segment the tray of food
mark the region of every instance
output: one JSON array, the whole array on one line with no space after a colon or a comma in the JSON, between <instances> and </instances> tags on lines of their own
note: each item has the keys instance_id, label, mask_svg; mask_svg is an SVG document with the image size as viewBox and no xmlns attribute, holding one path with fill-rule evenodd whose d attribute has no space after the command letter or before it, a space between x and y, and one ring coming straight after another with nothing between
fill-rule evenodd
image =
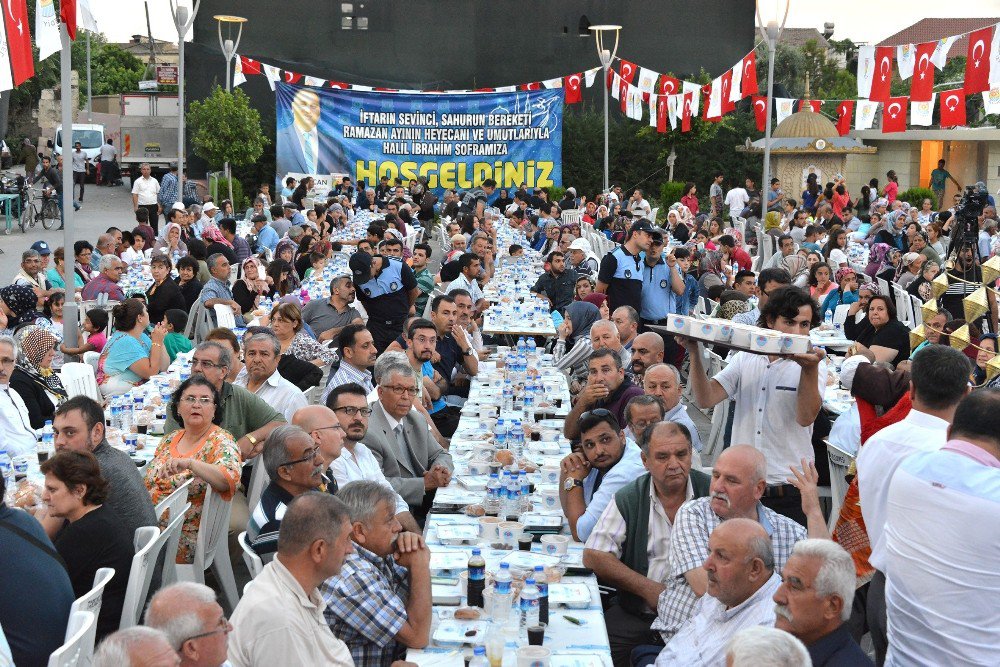
<instances>
[{"instance_id":1,"label":"tray of food","mask_svg":"<svg viewBox=\"0 0 1000 667\"><path fill-rule=\"evenodd\" d=\"M711 344L721 344L731 348L756 354L779 355L803 354L811 351L810 337L784 333L755 326L739 324L728 320L709 318L699 318L680 315L669 315L666 325L652 325L651 329L679 335Z\"/></svg>"}]
</instances>

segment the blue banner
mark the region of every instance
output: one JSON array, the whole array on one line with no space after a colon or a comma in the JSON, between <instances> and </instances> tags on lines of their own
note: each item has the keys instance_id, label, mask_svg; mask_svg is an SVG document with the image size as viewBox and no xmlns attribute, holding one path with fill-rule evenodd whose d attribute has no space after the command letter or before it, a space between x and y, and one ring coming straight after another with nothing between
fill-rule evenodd
<instances>
[{"instance_id":1,"label":"blue banner","mask_svg":"<svg viewBox=\"0 0 1000 667\"><path fill-rule=\"evenodd\" d=\"M448 94L412 94L303 87L276 82L276 169L279 180L288 174L321 176L346 175L371 187L383 176L402 178L404 183L426 175L429 187L439 194L446 189L469 190L492 177L500 188L515 188L523 183L529 188L561 186L561 162L563 91L559 89L492 93Z\"/></svg>"}]
</instances>

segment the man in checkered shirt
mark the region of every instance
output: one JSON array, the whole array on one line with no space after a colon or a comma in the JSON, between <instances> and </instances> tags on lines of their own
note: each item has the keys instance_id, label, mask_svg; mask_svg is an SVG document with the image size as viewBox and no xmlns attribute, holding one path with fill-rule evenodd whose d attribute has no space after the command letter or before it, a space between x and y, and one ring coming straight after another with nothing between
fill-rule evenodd
<instances>
[{"instance_id":1,"label":"man in checkered shirt","mask_svg":"<svg viewBox=\"0 0 1000 667\"><path fill-rule=\"evenodd\" d=\"M429 563L430 552L419 535L402 531L396 516L396 493L390 488L373 480L360 480L349 483L339 490L336 497L348 506L355 551L346 558L340 573L323 583L319 590L326 605L324 616L334 635L346 643L357 667L389 667L404 656L407 648L424 648L429 641L432 611Z\"/></svg>"},{"instance_id":2,"label":"man in checkered shirt","mask_svg":"<svg viewBox=\"0 0 1000 667\"><path fill-rule=\"evenodd\" d=\"M714 528L727 519L741 517L758 521L771 537L776 571L780 573L796 542L807 537L807 531L798 523L763 506L759 501L766 486L766 463L763 453L749 445L735 445L725 450L719 457L713 469L710 496L689 501L678 510L672 531L669 561L669 574L664 592L659 596L656 619L650 628L659 631L667 643L690 616L695 603L707 590L707 575L702 566L708 554L708 539ZM803 472L793 471L789 481L802 491L802 508L808 519L808 537L830 538L819 504L815 467L809 462Z\"/></svg>"}]
</instances>

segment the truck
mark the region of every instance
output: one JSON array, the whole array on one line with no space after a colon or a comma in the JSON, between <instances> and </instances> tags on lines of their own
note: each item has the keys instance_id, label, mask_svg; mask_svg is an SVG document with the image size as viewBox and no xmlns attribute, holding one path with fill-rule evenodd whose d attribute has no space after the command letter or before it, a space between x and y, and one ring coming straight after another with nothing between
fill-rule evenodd
<instances>
[{"instance_id":1,"label":"truck","mask_svg":"<svg viewBox=\"0 0 1000 667\"><path fill-rule=\"evenodd\" d=\"M174 94L143 93L121 94L121 137L119 147L119 167L132 178L138 177L140 164L149 163L155 178L169 171L170 164L178 161L178 99Z\"/></svg>"}]
</instances>

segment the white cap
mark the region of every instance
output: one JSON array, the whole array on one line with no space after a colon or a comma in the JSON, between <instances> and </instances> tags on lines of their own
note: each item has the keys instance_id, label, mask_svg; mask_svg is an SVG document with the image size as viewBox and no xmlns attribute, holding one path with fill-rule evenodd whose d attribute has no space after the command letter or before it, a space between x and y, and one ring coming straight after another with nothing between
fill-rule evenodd
<instances>
[{"instance_id":1,"label":"white cap","mask_svg":"<svg viewBox=\"0 0 1000 667\"><path fill-rule=\"evenodd\" d=\"M186 210L186 208L182 202L174 202L171 208L173 210Z\"/></svg>"},{"instance_id":2,"label":"white cap","mask_svg":"<svg viewBox=\"0 0 1000 667\"><path fill-rule=\"evenodd\" d=\"M579 250L585 252L591 252L592 248L589 242L585 239L581 237L574 240L569 246L569 250Z\"/></svg>"},{"instance_id":3,"label":"white cap","mask_svg":"<svg viewBox=\"0 0 1000 667\"><path fill-rule=\"evenodd\" d=\"M218 210L218 208L215 203L210 201L210 202L205 203L203 207L203 212L207 212L210 210Z\"/></svg>"}]
</instances>

